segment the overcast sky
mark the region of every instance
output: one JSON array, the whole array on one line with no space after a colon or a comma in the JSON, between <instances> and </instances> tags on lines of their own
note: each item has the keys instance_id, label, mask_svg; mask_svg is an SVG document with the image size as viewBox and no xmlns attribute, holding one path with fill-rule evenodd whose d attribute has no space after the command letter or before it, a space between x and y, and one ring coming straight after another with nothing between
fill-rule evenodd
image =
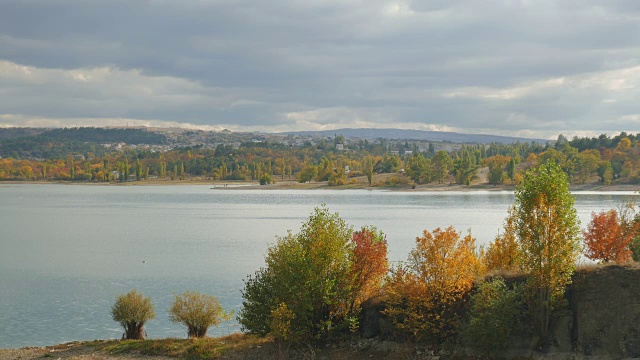
<instances>
[{"instance_id":1,"label":"overcast sky","mask_svg":"<svg viewBox=\"0 0 640 360\"><path fill-rule=\"evenodd\" d=\"M0 126L40 126L175 125L213 129L276 131L330 129L345 127L388 127L553 138L562 133L568 136L640 131L640 1L636 0L501 0L395 0L153 0L145 1L123 0L92 1L78 0L0 0Z\"/></svg>"}]
</instances>

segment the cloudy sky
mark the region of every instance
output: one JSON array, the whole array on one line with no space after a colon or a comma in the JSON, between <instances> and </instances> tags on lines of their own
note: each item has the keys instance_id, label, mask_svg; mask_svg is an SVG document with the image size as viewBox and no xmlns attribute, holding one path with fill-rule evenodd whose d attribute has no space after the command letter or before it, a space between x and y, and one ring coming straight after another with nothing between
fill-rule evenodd
<instances>
[{"instance_id":1,"label":"cloudy sky","mask_svg":"<svg viewBox=\"0 0 640 360\"><path fill-rule=\"evenodd\" d=\"M554 138L561 132L567 136L640 131L640 0L417 0L103 0L0 0L0 126L38 126L175 125L213 129L276 131L330 129L345 127L389 127Z\"/></svg>"}]
</instances>

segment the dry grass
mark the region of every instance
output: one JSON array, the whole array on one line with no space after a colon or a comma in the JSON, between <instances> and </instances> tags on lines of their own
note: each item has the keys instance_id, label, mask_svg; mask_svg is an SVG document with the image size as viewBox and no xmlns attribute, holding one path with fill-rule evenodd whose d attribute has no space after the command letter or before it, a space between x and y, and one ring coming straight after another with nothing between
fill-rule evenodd
<instances>
[{"instance_id":1,"label":"dry grass","mask_svg":"<svg viewBox=\"0 0 640 360\"><path fill-rule=\"evenodd\" d=\"M247 357L248 353L261 352L261 348L269 348L273 347L272 340L244 334L233 334L228 336L217 338L187 339L157 339L151 340L97 341L86 344L92 346L99 350L116 355L138 354L148 356L164 356L189 359L216 359L220 358L235 359L253 358L251 356ZM233 355L231 357L223 355Z\"/></svg>"},{"instance_id":2,"label":"dry grass","mask_svg":"<svg viewBox=\"0 0 640 360\"><path fill-rule=\"evenodd\" d=\"M640 269L640 263L631 261L632 262L620 263L611 262L607 263L595 263L591 262L589 263L585 262L579 263L576 269L576 273L586 273L600 270L612 267L618 267L627 269L634 270Z\"/></svg>"},{"instance_id":3,"label":"dry grass","mask_svg":"<svg viewBox=\"0 0 640 360\"><path fill-rule=\"evenodd\" d=\"M186 339L128 340L119 341L115 340L80 343L82 346L92 348L96 354L104 354L111 358L127 359L148 357L157 358L166 357L187 359L191 360L212 359L238 360L245 359L283 359L296 360L329 359L344 360L373 359L371 358L396 360L405 359L413 359L429 352L426 347L413 344L398 343L371 339L346 339L324 343L283 345L280 351L277 343L272 339L243 334L233 334L220 338Z\"/></svg>"}]
</instances>

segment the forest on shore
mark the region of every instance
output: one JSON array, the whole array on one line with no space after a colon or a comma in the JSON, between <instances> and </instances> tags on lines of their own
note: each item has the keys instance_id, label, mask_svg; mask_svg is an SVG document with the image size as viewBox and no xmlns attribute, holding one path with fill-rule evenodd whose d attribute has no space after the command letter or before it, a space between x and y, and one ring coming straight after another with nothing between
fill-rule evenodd
<instances>
[{"instance_id":1,"label":"forest on shore","mask_svg":"<svg viewBox=\"0 0 640 360\"><path fill-rule=\"evenodd\" d=\"M437 150L439 144L431 143L424 147L410 141L360 140L345 147L345 138L336 134L333 140L323 138L315 143L308 142L295 146L273 141L247 141L233 144L221 142L212 148L201 145L187 146L167 146L168 139L163 135L138 129L115 129L77 128L73 129L57 129L31 134L26 130L13 132L13 137L0 138L0 181L56 181L113 183L150 180L176 181L190 179L209 181L251 181L267 184L279 181L326 182L328 186L348 185L364 178L372 186L375 174L397 174L387 178L378 186L418 186L422 184L451 184L468 185L479 182L495 185L520 183L526 170L548 161L555 161L567 175L571 184L640 184L640 136L622 132L618 136L574 137L571 141L559 134L557 141L543 145L537 142L505 144L460 144L448 150Z\"/></svg>"}]
</instances>

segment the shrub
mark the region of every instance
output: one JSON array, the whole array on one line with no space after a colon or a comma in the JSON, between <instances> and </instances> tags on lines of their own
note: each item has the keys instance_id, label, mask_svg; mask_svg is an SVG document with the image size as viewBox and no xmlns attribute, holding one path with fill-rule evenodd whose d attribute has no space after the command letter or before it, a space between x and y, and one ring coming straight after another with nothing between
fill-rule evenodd
<instances>
[{"instance_id":1,"label":"shrub","mask_svg":"<svg viewBox=\"0 0 640 360\"><path fill-rule=\"evenodd\" d=\"M524 318L524 290L519 286L509 289L502 278L497 277L489 281L482 282L471 298L471 307L469 311L469 319L462 331L464 343L488 358L492 358L508 347L513 334L518 332Z\"/></svg>"},{"instance_id":2,"label":"shrub","mask_svg":"<svg viewBox=\"0 0 640 360\"><path fill-rule=\"evenodd\" d=\"M214 325L218 325L223 314L223 310L216 297L192 291L187 291L180 295L175 295L175 298L169 310L169 318L174 323L183 323L187 328L189 338L200 338L205 336L208 328Z\"/></svg>"},{"instance_id":3,"label":"shrub","mask_svg":"<svg viewBox=\"0 0 640 360\"><path fill-rule=\"evenodd\" d=\"M395 176L391 176L384 182L384 186L393 187L408 186L410 182L409 178L404 176L400 176L394 175Z\"/></svg>"},{"instance_id":4,"label":"shrub","mask_svg":"<svg viewBox=\"0 0 640 360\"><path fill-rule=\"evenodd\" d=\"M375 262L383 253L383 266L386 273L386 243L383 235L377 233L371 236L364 234L357 242L353 240L353 230L335 213L331 214L324 206L316 209L298 233L279 238L277 244L269 248L266 258L266 266L245 280L243 308L239 315L239 322L245 331L262 335L281 330L270 328L274 325L273 318L279 309L287 308L290 331L287 336L293 339L325 337L340 329L352 328L363 296L374 291L380 282L377 273L379 266L373 264L367 266L357 258L362 257ZM379 240L384 242L384 252L380 250Z\"/></svg>"},{"instance_id":5,"label":"shrub","mask_svg":"<svg viewBox=\"0 0 640 360\"><path fill-rule=\"evenodd\" d=\"M483 271L483 267L476 255L475 239L468 235L462 239L452 226L444 230L437 228L431 233L425 230L422 237L416 238L416 248L411 251L407 265L394 269L387 288L388 299L385 313L390 316L394 324L399 331L417 341L426 341L439 345L456 331L460 319L459 315L465 297L471 289L475 278Z\"/></svg>"},{"instance_id":6,"label":"shrub","mask_svg":"<svg viewBox=\"0 0 640 360\"><path fill-rule=\"evenodd\" d=\"M260 175L259 181L260 185L266 185L275 183L275 181L273 180L271 175L267 173L266 173L261 176Z\"/></svg>"},{"instance_id":7,"label":"shrub","mask_svg":"<svg viewBox=\"0 0 640 360\"><path fill-rule=\"evenodd\" d=\"M125 339L144 339L144 324L149 320L155 318L155 310L150 298L145 297L135 289L126 294L117 295L115 304L111 307L111 313L113 320L120 323L125 330Z\"/></svg>"}]
</instances>

